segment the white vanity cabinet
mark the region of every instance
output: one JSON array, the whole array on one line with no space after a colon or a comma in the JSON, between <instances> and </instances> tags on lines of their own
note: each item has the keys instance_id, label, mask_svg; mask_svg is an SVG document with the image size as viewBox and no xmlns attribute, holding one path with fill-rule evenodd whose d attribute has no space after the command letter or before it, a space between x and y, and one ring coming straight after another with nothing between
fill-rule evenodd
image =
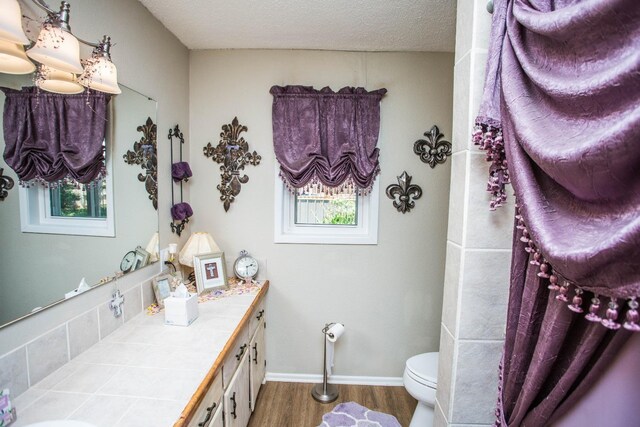
<instances>
[{"instance_id":1,"label":"white vanity cabinet","mask_svg":"<svg viewBox=\"0 0 640 427\"><path fill-rule=\"evenodd\" d=\"M265 344L265 328L266 324L263 317L264 311L261 311L261 320L250 342L250 354L251 358L250 363L250 393L251 411L255 410L255 405L258 393L265 377L266 371Z\"/></svg>"},{"instance_id":2,"label":"white vanity cabinet","mask_svg":"<svg viewBox=\"0 0 640 427\"><path fill-rule=\"evenodd\" d=\"M248 423L251 413L249 387L250 389L249 376L249 364L250 360L248 350L242 357L236 370L224 394L224 409L225 413L224 417L225 423L225 427L246 427Z\"/></svg>"},{"instance_id":3,"label":"white vanity cabinet","mask_svg":"<svg viewBox=\"0 0 640 427\"><path fill-rule=\"evenodd\" d=\"M260 387L265 377L266 369L265 346L265 312L264 295L269 286L267 281L250 308L239 324L212 367L174 427L246 427L254 409Z\"/></svg>"}]
</instances>

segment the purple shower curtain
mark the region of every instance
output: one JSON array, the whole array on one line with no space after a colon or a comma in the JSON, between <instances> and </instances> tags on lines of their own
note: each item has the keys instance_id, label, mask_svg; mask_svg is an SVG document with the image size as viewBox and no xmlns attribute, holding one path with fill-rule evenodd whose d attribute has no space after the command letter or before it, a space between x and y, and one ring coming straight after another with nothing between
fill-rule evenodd
<instances>
[{"instance_id":1,"label":"purple shower curtain","mask_svg":"<svg viewBox=\"0 0 640 427\"><path fill-rule=\"evenodd\" d=\"M105 175L104 141L107 122L107 105L110 98L107 94L91 91L75 95L61 95L41 91L34 87L26 87L19 91L2 87L6 96L3 120L5 144L4 157L7 164L15 171L23 185L38 182L46 185L66 181L87 184Z\"/></svg>"},{"instance_id":2,"label":"purple shower curtain","mask_svg":"<svg viewBox=\"0 0 640 427\"><path fill-rule=\"evenodd\" d=\"M346 87L334 92L328 87L318 90L305 86L273 86L270 91L273 96L273 133L275 154L280 166L280 175L289 189L298 189L310 185L321 185L325 187L349 189L365 193L369 192L380 169L378 158L379 152L377 145L380 122L380 102L387 89L380 89L369 92L362 88Z\"/></svg>"},{"instance_id":3,"label":"purple shower curtain","mask_svg":"<svg viewBox=\"0 0 640 427\"><path fill-rule=\"evenodd\" d=\"M483 99L473 139L486 152L490 167L488 189L492 194L491 208L500 207L506 199L505 183L513 183L517 208L506 337L500 380L497 426L544 426L558 419L601 374L632 331L638 331L640 279L640 0L496 0Z\"/></svg>"}]
</instances>

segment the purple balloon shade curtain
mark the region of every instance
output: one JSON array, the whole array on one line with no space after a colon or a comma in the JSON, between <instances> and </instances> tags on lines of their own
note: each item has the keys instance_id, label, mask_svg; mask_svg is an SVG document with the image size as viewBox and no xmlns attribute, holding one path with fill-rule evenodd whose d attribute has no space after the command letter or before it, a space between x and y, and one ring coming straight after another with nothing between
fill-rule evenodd
<instances>
[{"instance_id":1,"label":"purple balloon shade curtain","mask_svg":"<svg viewBox=\"0 0 640 427\"><path fill-rule=\"evenodd\" d=\"M506 199L505 183L513 183L517 208L506 338L501 374L497 424L505 426L542 426L554 421L572 405L597 378L633 330L638 332L638 296L640 292L640 77L640 3L636 0L496 0L491 35L484 92L473 140L486 152L490 165L488 188L492 195L491 208L500 207Z\"/></svg>"},{"instance_id":2,"label":"purple balloon shade curtain","mask_svg":"<svg viewBox=\"0 0 640 427\"><path fill-rule=\"evenodd\" d=\"M280 175L290 190L299 189L309 186L320 186L325 192L335 188L363 193L369 192L380 169L378 158L379 152L377 145L380 123L380 102L387 89L380 89L369 92L362 88L345 87L336 92L327 87L320 90L304 86L273 86L270 91L273 96L273 131L275 155L280 165Z\"/></svg>"},{"instance_id":3,"label":"purple balloon shade curtain","mask_svg":"<svg viewBox=\"0 0 640 427\"><path fill-rule=\"evenodd\" d=\"M6 97L3 116L5 145L4 158L7 164L15 171L23 185L39 182L46 185L67 182L87 184L106 175L104 146L103 145L107 123L107 107L110 97L103 93L91 91L75 95L61 95L40 91L33 87L26 87L21 90L3 88Z\"/></svg>"}]
</instances>

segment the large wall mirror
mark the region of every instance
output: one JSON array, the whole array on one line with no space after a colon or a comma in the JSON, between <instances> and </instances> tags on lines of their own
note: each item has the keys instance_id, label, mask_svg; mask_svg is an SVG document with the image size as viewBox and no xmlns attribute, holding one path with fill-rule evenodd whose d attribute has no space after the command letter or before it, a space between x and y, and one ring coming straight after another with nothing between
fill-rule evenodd
<instances>
[{"instance_id":1,"label":"large wall mirror","mask_svg":"<svg viewBox=\"0 0 640 427\"><path fill-rule=\"evenodd\" d=\"M78 235L73 233L38 231L25 232L24 218L25 202L33 191L21 189L15 172L0 157L0 168L15 181L15 185L0 204L0 229L2 248L0 259L0 327L40 309L65 299L65 294L77 288L83 277L89 285L96 287L104 277L112 277L119 269L124 255L138 247L145 248L158 229L158 216L143 183L138 180L138 174L144 172L139 165L126 164L122 156L144 135L136 129L145 124L149 117L156 124L156 101L122 85L122 94L112 97L109 119L109 130L105 141L108 175L106 187L111 186L112 202L109 207L113 212L113 230L102 235ZM31 76L16 76L0 74L0 86L15 89L34 85ZM54 206L60 198L69 197L83 204L88 196L81 194L54 195L51 191L47 209L61 209ZM0 153L5 151L4 133L0 132ZM0 91L0 105L4 106L5 95Z\"/></svg>"}]
</instances>

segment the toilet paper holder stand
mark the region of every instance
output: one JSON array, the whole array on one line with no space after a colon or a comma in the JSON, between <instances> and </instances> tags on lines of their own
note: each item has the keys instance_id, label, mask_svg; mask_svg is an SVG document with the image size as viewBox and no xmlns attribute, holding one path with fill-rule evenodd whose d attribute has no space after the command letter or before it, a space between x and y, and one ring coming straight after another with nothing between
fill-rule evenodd
<instances>
[{"instance_id":1,"label":"toilet paper holder stand","mask_svg":"<svg viewBox=\"0 0 640 427\"><path fill-rule=\"evenodd\" d=\"M317 401L321 403L330 403L336 400L339 394L336 386L332 384L328 384L327 363L327 337L334 338L334 335L328 330L337 323L327 323L321 332L325 335L324 343L323 364L323 383L315 385L312 390L312 397Z\"/></svg>"}]
</instances>

